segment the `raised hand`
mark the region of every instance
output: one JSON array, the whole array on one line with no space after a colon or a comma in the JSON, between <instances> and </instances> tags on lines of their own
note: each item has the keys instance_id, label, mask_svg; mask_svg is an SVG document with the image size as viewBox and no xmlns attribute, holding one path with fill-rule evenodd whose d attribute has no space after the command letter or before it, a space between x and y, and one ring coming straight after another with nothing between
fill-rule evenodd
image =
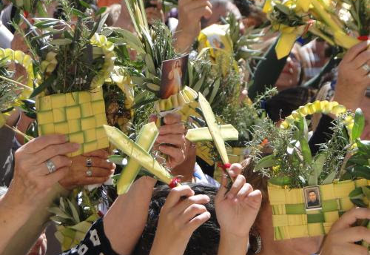
<instances>
[{"instance_id":1,"label":"raised hand","mask_svg":"<svg viewBox=\"0 0 370 255\"><path fill-rule=\"evenodd\" d=\"M194 191L188 186L181 186L172 189L168 196L164 205L161 210L156 234L150 255L161 255L165 254L178 255L183 255L190 238L195 230L210 218L210 214L204 205L210 201L209 197L205 195L194 195Z\"/></svg>"},{"instance_id":2,"label":"raised hand","mask_svg":"<svg viewBox=\"0 0 370 255\"><path fill-rule=\"evenodd\" d=\"M363 240L370 244L370 230L365 227L359 226L353 227L353 225L357 220L364 219L370 219L370 208L355 208L343 214L332 227L324 242L321 250L320 255L349 255L347 254L356 255L368 255L368 249L360 245L354 243Z\"/></svg>"},{"instance_id":3,"label":"raised hand","mask_svg":"<svg viewBox=\"0 0 370 255\"><path fill-rule=\"evenodd\" d=\"M247 246L249 239L249 232L256 218L260 208L262 199L261 191L257 190L253 190L252 186L246 182L245 177L238 174L230 190L228 192L226 186L227 183L226 176L223 176L221 187L215 199L215 206L217 218L220 225L221 241L220 240L219 254L246 254L247 250ZM230 175L232 176L239 172L242 167L238 164L234 164L231 168Z\"/></svg>"}]
</instances>

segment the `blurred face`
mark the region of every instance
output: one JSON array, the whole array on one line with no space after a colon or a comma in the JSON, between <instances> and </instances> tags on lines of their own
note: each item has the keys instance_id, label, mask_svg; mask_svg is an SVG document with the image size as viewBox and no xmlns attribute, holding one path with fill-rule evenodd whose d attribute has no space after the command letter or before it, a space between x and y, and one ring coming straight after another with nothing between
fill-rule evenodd
<instances>
[{"instance_id":1,"label":"blurred face","mask_svg":"<svg viewBox=\"0 0 370 255\"><path fill-rule=\"evenodd\" d=\"M287 59L287 61L276 83L276 86L279 92L280 91L290 88L297 87L300 79L301 71L301 65L300 61L297 57L297 51L292 51L290 55Z\"/></svg>"},{"instance_id":2,"label":"blurred face","mask_svg":"<svg viewBox=\"0 0 370 255\"><path fill-rule=\"evenodd\" d=\"M316 193L314 192L310 192L309 195L309 199L311 202L315 202L317 198Z\"/></svg>"}]
</instances>

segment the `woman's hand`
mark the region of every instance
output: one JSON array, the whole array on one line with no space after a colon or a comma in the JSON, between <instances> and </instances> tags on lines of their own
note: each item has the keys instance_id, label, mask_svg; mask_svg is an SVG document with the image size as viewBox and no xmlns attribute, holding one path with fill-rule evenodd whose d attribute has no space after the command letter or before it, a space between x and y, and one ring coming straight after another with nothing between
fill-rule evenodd
<instances>
[{"instance_id":1,"label":"woman's hand","mask_svg":"<svg viewBox=\"0 0 370 255\"><path fill-rule=\"evenodd\" d=\"M32 140L18 149L15 154L15 163L14 176L8 191L0 202L0 253L19 230L27 221L39 206L46 202L44 200L48 196L52 189L52 187L66 175L72 162L66 155L79 149L79 144L68 143L65 135L49 135L36 138Z\"/></svg>"},{"instance_id":2,"label":"woman's hand","mask_svg":"<svg viewBox=\"0 0 370 255\"><path fill-rule=\"evenodd\" d=\"M360 226L352 227L352 226L357 220L366 219L370 219L370 208L355 208L342 215L333 226L324 241L320 255L349 255L347 254L356 255L368 255L368 251L366 247L359 245L353 243L364 240L370 244L370 230L365 227Z\"/></svg>"},{"instance_id":3,"label":"woman's hand","mask_svg":"<svg viewBox=\"0 0 370 255\"><path fill-rule=\"evenodd\" d=\"M150 4L154 7L149 7L145 9L146 14L147 18L149 24L152 25L157 21L165 22L164 14L162 8L162 1L160 0L153 0L155 1L150 1Z\"/></svg>"},{"instance_id":4,"label":"woman's hand","mask_svg":"<svg viewBox=\"0 0 370 255\"><path fill-rule=\"evenodd\" d=\"M68 143L65 135L48 135L34 139L18 149L15 154L15 164L14 177L6 197L12 201L27 206L34 207L41 198L46 195L51 188L67 174L72 162L66 155L67 154L78 150L80 145L73 143ZM54 166L54 170L48 169L47 162L49 163Z\"/></svg>"},{"instance_id":5,"label":"woman's hand","mask_svg":"<svg viewBox=\"0 0 370 255\"><path fill-rule=\"evenodd\" d=\"M335 90L334 100L343 105L348 109L355 110L358 106L365 94L365 90L370 84L370 51L368 47L369 41L358 44L349 49L340 63L338 70L338 78Z\"/></svg>"},{"instance_id":6,"label":"woman's hand","mask_svg":"<svg viewBox=\"0 0 370 255\"><path fill-rule=\"evenodd\" d=\"M103 150L98 150L96 151L77 156L72 158L72 163L69 169L68 174L59 182L63 187L67 189L72 189L77 186L81 186L95 184L101 184L108 180L110 176L114 173L115 168L115 164L111 163L107 161L109 155L107 151ZM91 162L90 167L88 164L89 160Z\"/></svg>"},{"instance_id":7,"label":"woman's hand","mask_svg":"<svg viewBox=\"0 0 370 255\"><path fill-rule=\"evenodd\" d=\"M159 135L156 141L154 146L157 150L161 152L167 156L166 162L168 167L172 169L173 168L181 164L185 160L186 144L185 134L186 132L185 125L181 121L181 116L177 114L167 114L164 118L165 125L162 125L159 129Z\"/></svg>"},{"instance_id":8,"label":"woman's hand","mask_svg":"<svg viewBox=\"0 0 370 255\"><path fill-rule=\"evenodd\" d=\"M194 41L199 34L201 30L201 21L202 17L207 19L211 17L212 13L212 6L209 0L199 0L195 1L191 0L179 0L178 9L179 21L178 26L174 35L176 40L174 42L176 50L180 53L184 53L189 52Z\"/></svg>"},{"instance_id":9,"label":"woman's hand","mask_svg":"<svg viewBox=\"0 0 370 255\"><path fill-rule=\"evenodd\" d=\"M246 182L245 177L241 175L237 175L241 168L241 165L237 164L233 164L229 172L232 178L236 176L236 178L229 192L225 186L227 183L226 176L223 176L221 187L215 199L215 206L217 218L220 225L221 240L220 243L219 254L246 254L247 250L247 246L249 239L249 232L256 218L260 208L262 199L261 191L257 190L253 190L252 186Z\"/></svg>"},{"instance_id":10,"label":"woman's hand","mask_svg":"<svg viewBox=\"0 0 370 255\"><path fill-rule=\"evenodd\" d=\"M181 186L173 189L169 194L164 205L161 210L157 230L150 255L161 255L165 254L178 255L183 255L192 233L200 226L210 218L210 214L204 205L210 201L209 197L205 195L194 195L194 191L188 186Z\"/></svg>"}]
</instances>

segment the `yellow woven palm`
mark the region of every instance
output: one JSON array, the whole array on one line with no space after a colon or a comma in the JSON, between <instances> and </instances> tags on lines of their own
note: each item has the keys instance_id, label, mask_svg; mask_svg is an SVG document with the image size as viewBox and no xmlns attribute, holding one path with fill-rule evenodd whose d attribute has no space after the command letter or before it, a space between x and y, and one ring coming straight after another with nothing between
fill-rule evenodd
<instances>
[{"instance_id":1,"label":"yellow woven palm","mask_svg":"<svg viewBox=\"0 0 370 255\"><path fill-rule=\"evenodd\" d=\"M36 102L39 135L58 134L65 134L69 136L69 141L81 144L79 151L73 153L68 156L76 156L85 153L108 147L109 143L108 139L104 130L103 125L107 125L106 115L102 89L98 88L90 92L86 91L63 94L56 94L49 96L37 97Z\"/></svg>"},{"instance_id":2,"label":"yellow woven palm","mask_svg":"<svg viewBox=\"0 0 370 255\"><path fill-rule=\"evenodd\" d=\"M356 187L364 187L370 185L370 180L362 179L354 181L345 181L319 186L320 194L320 199L322 203L322 208L309 210L306 210L305 203L304 192L302 188L290 189L289 187L285 187L269 184L268 188L270 204L272 208L273 215L274 235L275 240L279 240L314 236L323 235L328 233L333 223L338 220L341 215L356 206L349 200L349 195Z\"/></svg>"}]
</instances>

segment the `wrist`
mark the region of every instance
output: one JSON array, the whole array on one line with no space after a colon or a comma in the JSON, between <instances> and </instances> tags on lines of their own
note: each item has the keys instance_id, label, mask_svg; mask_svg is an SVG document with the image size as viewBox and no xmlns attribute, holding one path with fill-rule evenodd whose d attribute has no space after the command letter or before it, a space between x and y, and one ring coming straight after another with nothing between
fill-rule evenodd
<instances>
[{"instance_id":1,"label":"wrist","mask_svg":"<svg viewBox=\"0 0 370 255\"><path fill-rule=\"evenodd\" d=\"M178 26L176 30L174 36L174 45L177 52L182 53L186 53L190 52L190 50L197 35L197 34L192 33L192 31L189 31L185 28L181 26Z\"/></svg>"},{"instance_id":2,"label":"wrist","mask_svg":"<svg viewBox=\"0 0 370 255\"><path fill-rule=\"evenodd\" d=\"M235 234L221 229L220 234L220 240L219 255L228 254L239 255L244 255L247 253L248 249L249 235L243 236L237 235Z\"/></svg>"},{"instance_id":3,"label":"wrist","mask_svg":"<svg viewBox=\"0 0 370 255\"><path fill-rule=\"evenodd\" d=\"M189 239L187 240L182 240L182 239L178 237L171 240L169 239L163 240L165 239L155 237L150 253L150 255L161 255L165 254L178 255L183 255L186 249Z\"/></svg>"}]
</instances>

